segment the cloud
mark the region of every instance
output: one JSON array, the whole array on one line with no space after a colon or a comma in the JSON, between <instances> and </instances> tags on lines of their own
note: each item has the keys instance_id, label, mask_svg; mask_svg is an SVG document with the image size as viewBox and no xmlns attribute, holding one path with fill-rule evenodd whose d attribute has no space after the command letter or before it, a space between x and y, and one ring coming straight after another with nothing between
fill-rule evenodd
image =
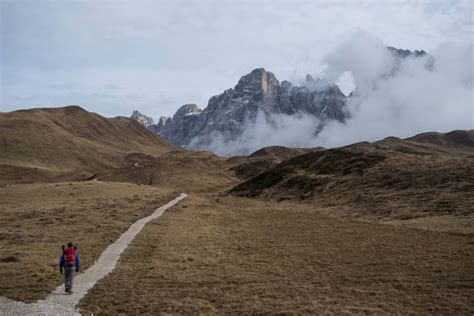
<instances>
[{"instance_id":1,"label":"cloud","mask_svg":"<svg viewBox=\"0 0 474 316\"><path fill-rule=\"evenodd\" d=\"M253 122L247 120L243 128L243 132L236 140L226 140L222 134L216 132L208 138L212 140L210 144L202 145L200 137L192 140L189 146L191 148L199 148L209 150L221 156L229 156L243 154L249 154L263 147L278 145L290 147L315 147L318 141L315 136L319 123L317 119L311 116L302 114L293 116L281 115L265 115L261 110L257 115L256 120Z\"/></svg>"},{"instance_id":2,"label":"cloud","mask_svg":"<svg viewBox=\"0 0 474 316\"><path fill-rule=\"evenodd\" d=\"M370 89L373 84L381 77L385 75L389 75L393 67L394 61L393 57L380 39L374 37L367 33L362 31L358 31L347 40L342 43L337 49L323 59L323 63L325 63L330 67L326 67L324 76L330 81L335 82L346 72L350 73L354 81L355 86L359 89Z\"/></svg>"},{"instance_id":3,"label":"cloud","mask_svg":"<svg viewBox=\"0 0 474 316\"><path fill-rule=\"evenodd\" d=\"M392 75L388 75L396 62L392 57L382 53L387 51L384 44L376 42L367 35L356 34L354 38L340 46L340 48L326 58L328 74L339 73L341 69L351 72L357 87L357 97L349 98L348 107L351 117L345 124L335 123L330 124L317 136L322 146L338 146L365 140L373 141L389 136L406 137L419 133L431 131L445 132L457 129L474 129L474 83L473 46L444 43L433 51L434 69L425 66L431 62L430 56L404 59L400 64L396 73ZM348 54L340 53L352 42L356 42Z\"/></svg>"},{"instance_id":4,"label":"cloud","mask_svg":"<svg viewBox=\"0 0 474 316\"><path fill-rule=\"evenodd\" d=\"M217 94L234 85L241 76L258 67L264 67L273 72L282 80L298 80L309 72L319 73L322 58L337 45L339 41L359 28L369 31L393 46L431 51L438 44L449 39L456 42L473 42L472 1L288 1L118 1L4 0L0 3L1 25L1 73L3 93L0 97L0 111L36 106L63 106L65 101L83 105L105 115L128 115L135 107L153 116L170 115L182 104L194 102L204 107L210 96ZM118 106L114 106L105 95L115 94ZM121 88L113 90L107 88L113 85ZM24 94L32 97L27 100L23 99ZM74 100L66 96L76 95Z\"/></svg>"},{"instance_id":5,"label":"cloud","mask_svg":"<svg viewBox=\"0 0 474 316\"><path fill-rule=\"evenodd\" d=\"M348 100L347 108L351 117L344 123L334 121L327 123L321 132L316 135L316 130L320 122L315 118L305 115L292 116L280 115L265 116L261 113L255 122L246 121L243 134L234 141L225 141L218 133L212 137L213 141L206 148L222 155L248 154L264 146L281 145L292 147L313 147L317 146L332 147L341 146L360 141L375 141L389 136L408 137L418 133L431 131L446 132L456 129L474 129L474 84L473 45L443 44L433 51L432 56L418 57L408 57L399 61L389 52L383 42L366 33L359 31L323 59L326 65L321 66L326 76L334 81L350 73L357 88L357 93ZM427 67L432 61L434 57L434 67Z\"/></svg>"}]
</instances>

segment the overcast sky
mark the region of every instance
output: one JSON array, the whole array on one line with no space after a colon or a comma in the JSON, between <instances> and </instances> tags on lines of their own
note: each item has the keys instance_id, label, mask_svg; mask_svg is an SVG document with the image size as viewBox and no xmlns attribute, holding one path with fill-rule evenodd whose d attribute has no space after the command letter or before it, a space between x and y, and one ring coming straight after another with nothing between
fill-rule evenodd
<instances>
[{"instance_id":1,"label":"overcast sky","mask_svg":"<svg viewBox=\"0 0 474 316\"><path fill-rule=\"evenodd\" d=\"M89 1L43 1L1 0L1 72L0 111L9 111L22 108L58 106L77 104L106 116L129 115L134 108L156 118L162 115L171 115L180 106L186 103L195 103L204 108L209 98L235 85L241 76L258 67L263 67L275 73L278 79L297 82L307 73L315 75L322 74L324 67L321 62L325 55L358 30L368 32L390 46L430 51L443 42L470 43L474 42L473 27L473 1L310 1Z\"/></svg>"}]
</instances>

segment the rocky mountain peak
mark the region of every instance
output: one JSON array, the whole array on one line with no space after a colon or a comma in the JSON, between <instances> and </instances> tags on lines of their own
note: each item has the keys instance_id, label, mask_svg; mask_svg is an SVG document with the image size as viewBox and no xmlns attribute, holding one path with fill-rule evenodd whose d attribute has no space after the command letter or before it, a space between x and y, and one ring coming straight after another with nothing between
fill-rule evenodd
<instances>
[{"instance_id":1,"label":"rocky mountain peak","mask_svg":"<svg viewBox=\"0 0 474 316\"><path fill-rule=\"evenodd\" d=\"M308 83L316 83L316 82L313 77L309 74L307 74L305 78L305 82Z\"/></svg>"},{"instance_id":2,"label":"rocky mountain peak","mask_svg":"<svg viewBox=\"0 0 474 316\"><path fill-rule=\"evenodd\" d=\"M344 123L346 115L345 109L346 97L337 87L326 80L316 79L308 75L302 84L294 86L288 81L284 81L280 84L274 74L262 68L258 68L241 77L234 89L228 89L218 95L211 97L206 108L202 110L194 104L187 104L179 108L171 120L162 128L160 135L172 143L182 146L193 148L207 148L217 136L224 142L237 139L243 132L247 124L256 122L257 116L261 113L268 117L274 114L287 115L303 114L314 116L322 124L329 120L337 120Z\"/></svg>"},{"instance_id":3,"label":"rocky mountain peak","mask_svg":"<svg viewBox=\"0 0 474 316\"><path fill-rule=\"evenodd\" d=\"M393 68L391 73L392 75L399 71L402 60L409 58L426 58L425 64L425 68L430 71L433 70L434 65L435 61L434 57L423 50L417 50L413 51L406 49L400 49L393 47L387 47L388 51L391 53L395 60Z\"/></svg>"},{"instance_id":4,"label":"rocky mountain peak","mask_svg":"<svg viewBox=\"0 0 474 316\"><path fill-rule=\"evenodd\" d=\"M279 86L279 83L274 74L265 70L264 68L257 68L248 74L243 76L235 87L235 92L241 93L257 95L261 94L264 95L272 92L275 88Z\"/></svg>"},{"instance_id":5,"label":"rocky mountain peak","mask_svg":"<svg viewBox=\"0 0 474 316\"><path fill-rule=\"evenodd\" d=\"M147 116L136 110L135 109L132 113L131 118L132 119L138 122L148 128L152 125L154 124L154 120L150 117Z\"/></svg>"},{"instance_id":6,"label":"rocky mountain peak","mask_svg":"<svg viewBox=\"0 0 474 316\"><path fill-rule=\"evenodd\" d=\"M386 48L390 51L388 52L392 53L395 56L400 58L413 57L422 57L428 55L424 50L417 50L413 51L406 49L399 49L394 47L390 47L390 46Z\"/></svg>"},{"instance_id":7,"label":"rocky mountain peak","mask_svg":"<svg viewBox=\"0 0 474 316\"><path fill-rule=\"evenodd\" d=\"M152 125L148 128L152 131L157 134L161 134L161 132L166 125L171 122L171 118L170 117L162 116L159 119L158 124L156 124Z\"/></svg>"},{"instance_id":8,"label":"rocky mountain peak","mask_svg":"<svg viewBox=\"0 0 474 316\"><path fill-rule=\"evenodd\" d=\"M166 116L161 116L159 119L158 125L160 125L165 126L167 123L168 122L172 119L171 118Z\"/></svg>"},{"instance_id":9,"label":"rocky mountain peak","mask_svg":"<svg viewBox=\"0 0 474 316\"><path fill-rule=\"evenodd\" d=\"M182 141L190 135L201 115L203 111L195 104L185 104L179 108L172 118L162 117L164 119L158 124L157 131L159 128L159 132L161 136L173 143L182 145L186 145L186 142Z\"/></svg>"},{"instance_id":10,"label":"rocky mountain peak","mask_svg":"<svg viewBox=\"0 0 474 316\"><path fill-rule=\"evenodd\" d=\"M317 85L320 80L319 77L316 81L310 74L307 74L304 83L303 81L303 86L309 89L310 90L316 90L317 86Z\"/></svg>"},{"instance_id":11,"label":"rocky mountain peak","mask_svg":"<svg viewBox=\"0 0 474 316\"><path fill-rule=\"evenodd\" d=\"M174 119L178 117L192 115L198 115L203 111L195 104L185 104L179 108L173 117L173 119Z\"/></svg>"}]
</instances>

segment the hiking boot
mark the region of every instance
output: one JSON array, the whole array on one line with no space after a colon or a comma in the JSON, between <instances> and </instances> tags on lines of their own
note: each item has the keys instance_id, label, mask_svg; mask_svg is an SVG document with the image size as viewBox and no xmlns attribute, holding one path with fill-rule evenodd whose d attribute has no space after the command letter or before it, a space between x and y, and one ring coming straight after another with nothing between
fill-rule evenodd
<instances>
[{"instance_id":1,"label":"hiking boot","mask_svg":"<svg viewBox=\"0 0 474 316\"><path fill-rule=\"evenodd\" d=\"M65 289L65 293L69 293L69 288L67 286Z\"/></svg>"}]
</instances>

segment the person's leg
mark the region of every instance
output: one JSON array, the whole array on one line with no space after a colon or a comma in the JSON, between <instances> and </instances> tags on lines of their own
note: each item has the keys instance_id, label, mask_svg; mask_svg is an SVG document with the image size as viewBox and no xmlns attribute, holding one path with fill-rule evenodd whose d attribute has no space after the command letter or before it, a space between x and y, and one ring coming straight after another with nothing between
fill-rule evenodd
<instances>
[{"instance_id":1,"label":"person's leg","mask_svg":"<svg viewBox=\"0 0 474 316\"><path fill-rule=\"evenodd\" d=\"M63 272L64 270L64 277L65 291L67 294L68 290L68 272L69 270L67 266L65 266Z\"/></svg>"},{"instance_id":2,"label":"person's leg","mask_svg":"<svg viewBox=\"0 0 474 316\"><path fill-rule=\"evenodd\" d=\"M69 267L69 282L68 284L69 288L69 292L72 293L73 283L74 278L75 274L75 266L71 266L73 267Z\"/></svg>"}]
</instances>

